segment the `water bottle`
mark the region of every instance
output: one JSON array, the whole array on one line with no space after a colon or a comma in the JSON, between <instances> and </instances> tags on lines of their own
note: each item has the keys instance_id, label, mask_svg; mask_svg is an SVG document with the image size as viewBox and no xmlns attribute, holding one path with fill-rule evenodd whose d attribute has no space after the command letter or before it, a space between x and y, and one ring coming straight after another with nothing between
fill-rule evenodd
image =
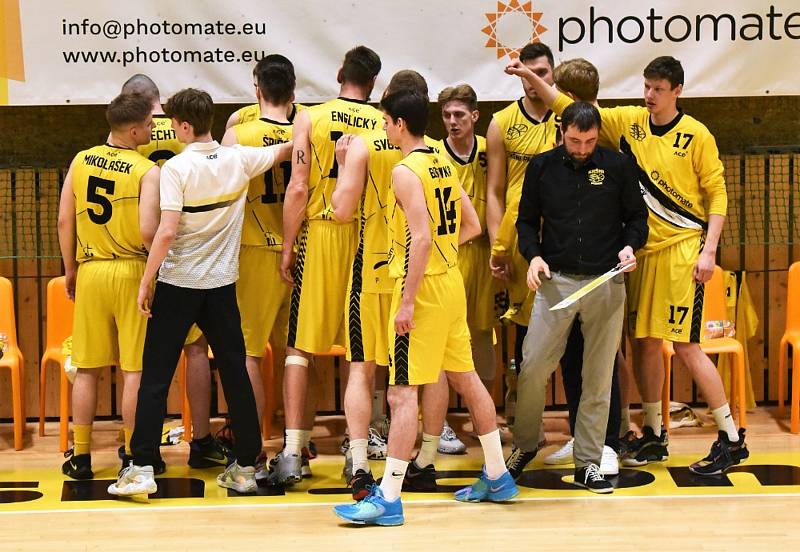
<instances>
[{"instance_id":1,"label":"water bottle","mask_svg":"<svg viewBox=\"0 0 800 552\"><path fill-rule=\"evenodd\" d=\"M506 392L504 400L505 405L504 410L507 426L512 427L514 423L517 394L517 376L518 378L515 359L511 359L505 374Z\"/></svg>"}]
</instances>

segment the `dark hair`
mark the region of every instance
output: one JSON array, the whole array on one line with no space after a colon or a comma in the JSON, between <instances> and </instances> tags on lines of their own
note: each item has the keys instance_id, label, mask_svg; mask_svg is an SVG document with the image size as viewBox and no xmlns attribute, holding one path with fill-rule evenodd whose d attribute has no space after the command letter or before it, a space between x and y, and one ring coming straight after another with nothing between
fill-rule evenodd
<instances>
[{"instance_id":1,"label":"dark hair","mask_svg":"<svg viewBox=\"0 0 800 552\"><path fill-rule=\"evenodd\" d=\"M158 88L152 79L146 75L142 74L135 74L126 81L122 86L121 93L138 93L148 98L153 103L160 100L160 93Z\"/></svg>"},{"instance_id":2,"label":"dark hair","mask_svg":"<svg viewBox=\"0 0 800 552\"><path fill-rule=\"evenodd\" d=\"M574 126L582 133L595 128L599 131L601 127L601 117L597 108L593 105L589 103L581 101L576 101L568 106L561 115L561 123L564 133L569 127Z\"/></svg>"},{"instance_id":3,"label":"dark hair","mask_svg":"<svg viewBox=\"0 0 800 552\"><path fill-rule=\"evenodd\" d=\"M171 97L169 99L164 107L165 114L171 118L174 118L180 122L187 122L192 125L196 137L205 134L210 131L213 121L214 109L213 102L209 94L205 91L191 88L187 88L178 92Z\"/></svg>"},{"instance_id":4,"label":"dark hair","mask_svg":"<svg viewBox=\"0 0 800 552\"><path fill-rule=\"evenodd\" d=\"M342 67L342 81L362 86L368 86L371 80L377 76L381 68L381 61L377 53L365 46L357 46L347 52L344 59Z\"/></svg>"},{"instance_id":5,"label":"dark hair","mask_svg":"<svg viewBox=\"0 0 800 552\"><path fill-rule=\"evenodd\" d=\"M279 54L272 54L260 59L253 71L260 91L263 98L273 104L284 104L290 102L294 93L296 79L293 64L288 58Z\"/></svg>"},{"instance_id":6,"label":"dark hair","mask_svg":"<svg viewBox=\"0 0 800 552\"><path fill-rule=\"evenodd\" d=\"M543 43L539 42L535 42L527 45L520 50L519 60L523 63L528 60L532 60L544 56L547 58L550 64L551 68L554 66L554 58L551 49Z\"/></svg>"},{"instance_id":7,"label":"dark hair","mask_svg":"<svg viewBox=\"0 0 800 552\"><path fill-rule=\"evenodd\" d=\"M387 95L382 99L380 104L383 110L391 117L394 122L400 119L404 120L409 131L413 136L422 137L427 129L428 119L428 98L417 91L405 90L400 91Z\"/></svg>"},{"instance_id":8,"label":"dark hair","mask_svg":"<svg viewBox=\"0 0 800 552\"><path fill-rule=\"evenodd\" d=\"M152 111L152 104L148 97L142 94L136 93L122 93L112 100L107 107L106 112L106 119L112 130L139 123L145 121Z\"/></svg>"},{"instance_id":9,"label":"dark hair","mask_svg":"<svg viewBox=\"0 0 800 552\"><path fill-rule=\"evenodd\" d=\"M668 81L673 89L679 85L684 85L684 71L680 61L670 56L662 56L654 59L646 66L643 72L643 76L647 79L664 79Z\"/></svg>"},{"instance_id":10,"label":"dark hair","mask_svg":"<svg viewBox=\"0 0 800 552\"><path fill-rule=\"evenodd\" d=\"M447 103L453 101L458 101L464 103L470 111L474 111L478 109L477 95L473 88L467 84L460 84L455 86L446 88L441 91L438 97L438 102L442 108Z\"/></svg>"},{"instance_id":11,"label":"dark hair","mask_svg":"<svg viewBox=\"0 0 800 552\"><path fill-rule=\"evenodd\" d=\"M384 93L384 97L402 90L416 91L427 97L428 93L427 84L423 76L414 70L401 70L393 75Z\"/></svg>"}]
</instances>

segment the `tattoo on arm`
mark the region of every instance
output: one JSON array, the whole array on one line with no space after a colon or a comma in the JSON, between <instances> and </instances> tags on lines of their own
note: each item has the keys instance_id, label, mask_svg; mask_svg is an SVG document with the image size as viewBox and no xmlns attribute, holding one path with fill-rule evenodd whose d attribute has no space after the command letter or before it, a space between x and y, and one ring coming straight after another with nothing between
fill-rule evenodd
<instances>
[{"instance_id":1,"label":"tattoo on arm","mask_svg":"<svg viewBox=\"0 0 800 552\"><path fill-rule=\"evenodd\" d=\"M306 162L304 158L305 156L305 152L299 149L296 153L296 163L301 164L306 164Z\"/></svg>"}]
</instances>

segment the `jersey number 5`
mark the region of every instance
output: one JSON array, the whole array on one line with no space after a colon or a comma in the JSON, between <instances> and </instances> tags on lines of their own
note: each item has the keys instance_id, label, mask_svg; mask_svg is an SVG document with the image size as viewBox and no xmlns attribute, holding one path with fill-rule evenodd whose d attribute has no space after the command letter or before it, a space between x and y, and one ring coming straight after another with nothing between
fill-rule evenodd
<instances>
[{"instance_id":1,"label":"jersey number 5","mask_svg":"<svg viewBox=\"0 0 800 552\"><path fill-rule=\"evenodd\" d=\"M454 200L449 200L452 193L452 187L435 188L435 196L438 202L440 219L440 223L437 229L437 234L441 236L451 234L456 231L456 220L457 214Z\"/></svg>"},{"instance_id":2,"label":"jersey number 5","mask_svg":"<svg viewBox=\"0 0 800 552\"><path fill-rule=\"evenodd\" d=\"M88 216L92 222L99 225L106 224L112 218L112 205L110 200L106 196L98 194L98 189L102 189L106 194L113 195L115 187L114 181L94 176L89 176L87 194L87 201L98 205L101 209L98 211L91 207L87 209Z\"/></svg>"}]
</instances>

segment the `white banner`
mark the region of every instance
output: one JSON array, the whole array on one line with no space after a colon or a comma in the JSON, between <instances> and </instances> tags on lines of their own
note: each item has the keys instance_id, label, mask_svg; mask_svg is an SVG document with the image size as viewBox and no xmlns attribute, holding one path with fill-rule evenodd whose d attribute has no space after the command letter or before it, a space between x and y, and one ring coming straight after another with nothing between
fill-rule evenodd
<instances>
[{"instance_id":1,"label":"white banner","mask_svg":"<svg viewBox=\"0 0 800 552\"><path fill-rule=\"evenodd\" d=\"M411 68L425 75L433 98L443 87L464 81L474 86L480 100L508 100L522 94L518 80L502 74L505 64L531 39L550 45L557 61L583 56L600 68L602 98L639 98L642 92L641 70L654 56L671 55L683 61L686 72L685 96L787 95L800 93L800 80L795 69L800 55L800 3L796 0L599 0L592 4L581 0L415 0L397 1L281 0L227 0L219 3L194 0L146 0L106 2L83 0L0 0L0 104L20 105L109 102L130 75L143 71L158 83L165 97L184 87L200 87L210 92L217 102L253 102L251 70L257 60L268 53L281 53L293 60L298 78L297 101L314 102L333 98L339 90L335 77L346 49L364 43L380 54L384 65L373 98L377 97L395 70Z\"/></svg>"}]
</instances>

